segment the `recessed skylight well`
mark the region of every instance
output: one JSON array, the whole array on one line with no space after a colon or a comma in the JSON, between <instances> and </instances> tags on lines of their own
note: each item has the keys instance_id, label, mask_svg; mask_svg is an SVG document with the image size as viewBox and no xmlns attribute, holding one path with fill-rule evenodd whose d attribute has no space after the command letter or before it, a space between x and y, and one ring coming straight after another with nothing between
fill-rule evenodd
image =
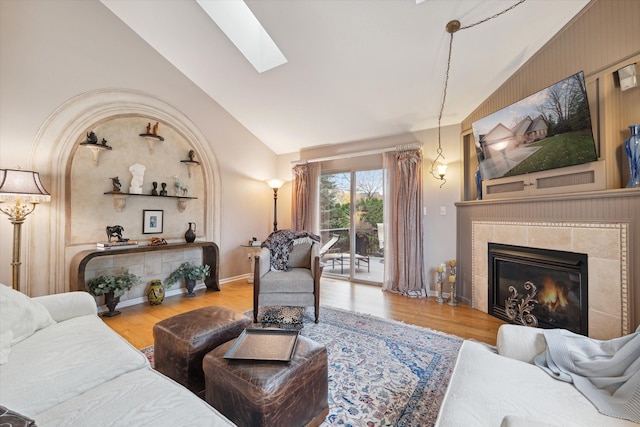
<instances>
[{"instance_id":1,"label":"recessed skylight well","mask_svg":"<svg viewBox=\"0 0 640 427\"><path fill-rule=\"evenodd\" d=\"M243 0L230 1L208 0L196 0L197 2L260 74L287 62L287 60L261 24Z\"/></svg>"}]
</instances>

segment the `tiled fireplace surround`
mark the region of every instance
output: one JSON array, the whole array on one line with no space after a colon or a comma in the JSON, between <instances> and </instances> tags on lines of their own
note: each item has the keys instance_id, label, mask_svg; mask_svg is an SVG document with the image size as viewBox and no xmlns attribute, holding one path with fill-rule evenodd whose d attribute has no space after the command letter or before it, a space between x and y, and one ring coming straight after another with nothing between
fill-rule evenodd
<instances>
[{"instance_id":1,"label":"tiled fireplace surround","mask_svg":"<svg viewBox=\"0 0 640 427\"><path fill-rule=\"evenodd\" d=\"M628 223L576 223L554 222L479 221L478 221L472 221L472 306L482 311L488 312L488 267L487 250L489 242L588 254L588 275L589 279L588 300L589 336L598 339L607 339L627 333L628 317L628 274L627 269L628 247L627 243Z\"/></svg>"},{"instance_id":2,"label":"tiled fireplace surround","mask_svg":"<svg viewBox=\"0 0 640 427\"><path fill-rule=\"evenodd\" d=\"M488 312L488 242L495 243L583 253L588 255L589 290L588 295L589 336L596 339L607 339L620 336L634 331L640 323L640 188L625 188L590 192L581 192L525 198L456 202L458 278L457 292L459 300L484 312Z\"/></svg>"}]
</instances>

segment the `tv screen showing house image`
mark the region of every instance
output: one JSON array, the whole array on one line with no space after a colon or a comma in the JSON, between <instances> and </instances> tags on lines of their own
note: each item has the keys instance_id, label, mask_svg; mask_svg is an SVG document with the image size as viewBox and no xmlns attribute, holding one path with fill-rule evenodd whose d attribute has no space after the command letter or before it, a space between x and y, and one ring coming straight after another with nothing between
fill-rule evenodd
<instances>
[{"instance_id":1,"label":"tv screen showing house image","mask_svg":"<svg viewBox=\"0 0 640 427\"><path fill-rule=\"evenodd\" d=\"M481 177L483 180L523 174L581 164L597 160L597 153L592 131L590 114L583 72L579 72L529 96L472 124Z\"/></svg>"}]
</instances>

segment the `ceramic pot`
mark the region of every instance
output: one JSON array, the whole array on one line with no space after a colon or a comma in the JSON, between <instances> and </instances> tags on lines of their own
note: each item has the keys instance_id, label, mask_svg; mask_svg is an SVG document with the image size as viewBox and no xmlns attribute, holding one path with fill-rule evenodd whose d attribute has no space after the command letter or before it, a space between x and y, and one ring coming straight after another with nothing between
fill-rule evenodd
<instances>
[{"instance_id":1,"label":"ceramic pot","mask_svg":"<svg viewBox=\"0 0 640 427\"><path fill-rule=\"evenodd\" d=\"M159 305L163 302L165 295L165 290L160 280L151 280L149 291L147 295L149 301L151 305Z\"/></svg>"},{"instance_id":2,"label":"ceramic pot","mask_svg":"<svg viewBox=\"0 0 640 427\"><path fill-rule=\"evenodd\" d=\"M478 169L475 174L475 181L477 189L477 200L482 200L482 179L481 174L479 169Z\"/></svg>"},{"instance_id":3,"label":"ceramic pot","mask_svg":"<svg viewBox=\"0 0 640 427\"><path fill-rule=\"evenodd\" d=\"M196 237L196 232L195 234L196 228L196 224L191 222L189 222L189 228L186 232L185 235L185 239L187 243L191 243L195 241ZM193 229L192 227L193 224Z\"/></svg>"},{"instance_id":4,"label":"ceramic pot","mask_svg":"<svg viewBox=\"0 0 640 427\"><path fill-rule=\"evenodd\" d=\"M185 279L185 283L187 292L185 296L186 297L194 297L195 295L194 291L196 284L196 280L194 279Z\"/></svg>"},{"instance_id":5,"label":"ceramic pot","mask_svg":"<svg viewBox=\"0 0 640 427\"><path fill-rule=\"evenodd\" d=\"M105 298L105 304L108 308L110 310L106 313L102 314L103 317L112 317L121 314L121 312L116 310L115 309L115 308L119 302L120 298L119 296L115 297L113 292L109 292L109 293L104 294Z\"/></svg>"},{"instance_id":6,"label":"ceramic pot","mask_svg":"<svg viewBox=\"0 0 640 427\"><path fill-rule=\"evenodd\" d=\"M624 146L629 162L630 178L626 188L640 187L640 124L630 125L631 137L626 140Z\"/></svg>"}]
</instances>

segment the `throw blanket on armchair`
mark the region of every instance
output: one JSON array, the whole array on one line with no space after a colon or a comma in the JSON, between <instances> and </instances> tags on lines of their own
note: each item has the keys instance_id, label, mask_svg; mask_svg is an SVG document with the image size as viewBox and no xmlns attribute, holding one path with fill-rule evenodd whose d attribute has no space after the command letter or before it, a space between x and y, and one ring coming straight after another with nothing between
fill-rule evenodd
<instances>
[{"instance_id":1,"label":"throw blanket on armchair","mask_svg":"<svg viewBox=\"0 0 640 427\"><path fill-rule=\"evenodd\" d=\"M626 336L606 341L595 340L563 329L543 330L547 345L547 350L535 357L535 363L554 378L571 383L604 415L631 420L640 424L640 326L635 332Z\"/></svg>"},{"instance_id":2,"label":"throw blanket on armchair","mask_svg":"<svg viewBox=\"0 0 640 427\"><path fill-rule=\"evenodd\" d=\"M262 244L261 247L265 247L269 249L271 254L271 271L286 271L290 253L294 244L309 242L309 243L320 242L320 237L312 233L305 231L296 231L288 229L284 230L279 230L272 232Z\"/></svg>"}]
</instances>

